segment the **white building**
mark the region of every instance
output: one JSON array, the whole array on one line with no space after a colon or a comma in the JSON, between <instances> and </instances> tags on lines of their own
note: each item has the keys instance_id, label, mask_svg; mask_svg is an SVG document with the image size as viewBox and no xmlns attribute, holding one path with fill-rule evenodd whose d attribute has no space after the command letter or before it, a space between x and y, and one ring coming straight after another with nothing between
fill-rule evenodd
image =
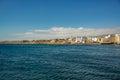
<instances>
[{"instance_id":1,"label":"white building","mask_svg":"<svg viewBox=\"0 0 120 80\"><path fill-rule=\"evenodd\" d=\"M97 42L97 38L95 37L93 38L92 39L93 42Z\"/></svg>"},{"instance_id":2,"label":"white building","mask_svg":"<svg viewBox=\"0 0 120 80\"><path fill-rule=\"evenodd\" d=\"M82 43L82 39L84 38L77 36L76 39L76 41L74 42L78 43Z\"/></svg>"},{"instance_id":3,"label":"white building","mask_svg":"<svg viewBox=\"0 0 120 80\"><path fill-rule=\"evenodd\" d=\"M120 34L115 34L115 42L116 44L120 44Z\"/></svg>"}]
</instances>

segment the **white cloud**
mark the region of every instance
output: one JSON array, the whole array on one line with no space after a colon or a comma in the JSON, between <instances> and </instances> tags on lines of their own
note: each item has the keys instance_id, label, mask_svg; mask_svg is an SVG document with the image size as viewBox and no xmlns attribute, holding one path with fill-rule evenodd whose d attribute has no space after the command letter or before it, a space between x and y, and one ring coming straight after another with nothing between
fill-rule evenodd
<instances>
[{"instance_id":1,"label":"white cloud","mask_svg":"<svg viewBox=\"0 0 120 80\"><path fill-rule=\"evenodd\" d=\"M65 38L73 36L73 37L76 36L93 36L105 34L109 34L120 33L120 28L119 27L115 28L114 27L112 28L84 28L82 27L78 28L74 28L68 27L70 28L62 27L53 27L49 29L45 29L43 30L44 29L39 29L33 30L29 32L21 33L14 35L16 39L21 39L19 40L27 39L31 40L36 39L48 39L61 38Z\"/></svg>"},{"instance_id":2,"label":"white cloud","mask_svg":"<svg viewBox=\"0 0 120 80\"><path fill-rule=\"evenodd\" d=\"M32 35L34 33L32 32L27 32L23 34L27 35Z\"/></svg>"}]
</instances>

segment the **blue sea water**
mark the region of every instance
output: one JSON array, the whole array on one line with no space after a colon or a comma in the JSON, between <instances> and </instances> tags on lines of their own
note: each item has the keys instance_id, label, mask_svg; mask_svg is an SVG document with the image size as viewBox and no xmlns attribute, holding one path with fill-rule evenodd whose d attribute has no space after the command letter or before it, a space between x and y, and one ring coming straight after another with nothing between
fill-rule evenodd
<instances>
[{"instance_id":1,"label":"blue sea water","mask_svg":"<svg viewBox=\"0 0 120 80\"><path fill-rule=\"evenodd\" d=\"M1 44L0 47L0 80L120 80L120 46L110 45L59 45L31 44L33 45L27 44Z\"/></svg>"}]
</instances>

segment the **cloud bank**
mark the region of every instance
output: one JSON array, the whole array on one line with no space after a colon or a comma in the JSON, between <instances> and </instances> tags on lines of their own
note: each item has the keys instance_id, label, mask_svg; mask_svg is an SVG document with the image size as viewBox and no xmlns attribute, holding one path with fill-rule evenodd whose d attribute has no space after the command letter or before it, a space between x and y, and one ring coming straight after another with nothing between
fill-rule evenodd
<instances>
[{"instance_id":1,"label":"cloud bank","mask_svg":"<svg viewBox=\"0 0 120 80\"><path fill-rule=\"evenodd\" d=\"M62 27L51 27L53 28L45 29L38 29L22 33L18 33L14 35L15 38L19 40L27 39L28 40L34 40L39 39L37 40L42 39L50 39L61 38L65 38L70 37L73 36L71 37L80 36L95 36L99 35L108 34L120 33L120 29L119 27L115 28L114 27L112 28L85 28L81 27L77 28L73 28L69 27L70 28Z\"/></svg>"}]
</instances>

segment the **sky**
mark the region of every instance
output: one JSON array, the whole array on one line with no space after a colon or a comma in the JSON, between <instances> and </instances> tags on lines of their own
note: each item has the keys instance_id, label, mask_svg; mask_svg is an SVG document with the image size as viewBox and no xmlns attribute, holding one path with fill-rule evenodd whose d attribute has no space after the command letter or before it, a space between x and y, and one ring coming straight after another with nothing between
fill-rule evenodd
<instances>
[{"instance_id":1,"label":"sky","mask_svg":"<svg viewBox=\"0 0 120 80\"><path fill-rule=\"evenodd\" d=\"M27 39L31 40L36 39L46 39L59 38L63 38L73 36L79 36L98 35L105 34L120 33L120 0L0 0L0 41L7 40L23 40Z\"/></svg>"}]
</instances>

